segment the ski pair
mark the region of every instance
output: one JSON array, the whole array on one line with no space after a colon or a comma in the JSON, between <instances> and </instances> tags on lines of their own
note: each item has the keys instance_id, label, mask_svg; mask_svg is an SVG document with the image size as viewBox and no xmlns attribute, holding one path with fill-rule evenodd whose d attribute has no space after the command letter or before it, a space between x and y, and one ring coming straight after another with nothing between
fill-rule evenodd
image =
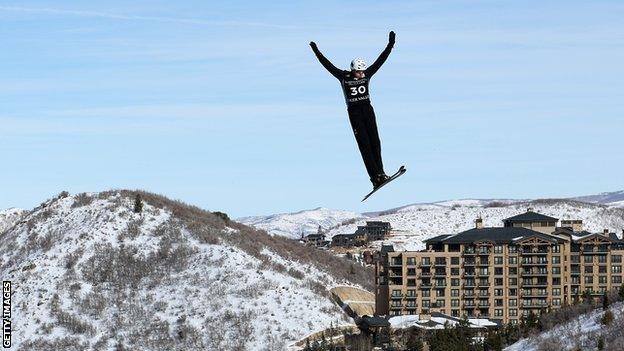
<instances>
[{"instance_id":1,"label":"ski pair","mask_svg":"<svg viewBox=\"0 0 624 351\"><path fill-rule=\"evenodd\" d=\"M368 198L378 190L387 184L396 179L402 175L406 172L406 168L402 165L397 172L392 175L385 181L383 183L376 187L369 193L363 198L362 202L366 200Z\"/></svg>"}]
</instances>

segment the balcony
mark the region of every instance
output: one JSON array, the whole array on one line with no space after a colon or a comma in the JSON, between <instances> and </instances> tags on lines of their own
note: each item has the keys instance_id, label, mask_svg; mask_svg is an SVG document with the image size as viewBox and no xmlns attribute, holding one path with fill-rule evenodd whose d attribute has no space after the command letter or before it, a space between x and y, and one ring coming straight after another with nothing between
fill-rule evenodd
<instances>
[{"instance_id":1,"label":"balcony","mask_svg":"<svg viewBox=\"0 0 624 351\"><path fill-rule=\"evenodd\" d=\"M476 252L473 250L464 250L462 253L463 255L468 256L472 256L476 255Z\"/></svg>"},{"instance_id":2,"label":"balcony","mask_svg":"<svg viewBox=\"0 0 624 351\"><path fill-rule=\"evenodd\" d=\"M466 261L466 259L463 263L464 266L474 266L476 265L476 261Z\"/></svg>"},{"instance_id":3,"label":"balcony","mask_svg":"<svg viewBox=\"0 0 624 351\"><path fill-rule=\"evenodd\" d=\"M525 250L521 251L521 254L526 256L531 255L546 255L548 254L548 250L541 250L537 249L539 250Z\"/></svg>"},{"instance_id":4,"label":"balcony","mask_svg":"<svg viewBox=\"0 0 624 351\"><path fill-rule=\"evenodd\" d=\"M391 260L389 266L392 267L402 267L402 261L400 260Z\"/></svg>"},{"instance_id":5,"label":"balcony","mask_svg":"<svg viewBox=\"0 0 624 351\"><path fill-rule=\"evenodd\" d=\"M479 261L478 263L477 261L477 266L489 266L490 264L490 262L488 261Z\"/></svg>"},{"instance_id":6,"label":"balcony","mask_svg":"<svg viewBox=\"0 0 624 351\"><path fill-rule=\"evenodd\" d=\"M446 266L446 261L436 261L435 263L434 261L434 266Z\"/></svg>"},{"instance_id":7,"label":"balcony","mask_svg":"<svg viewBox=\"0 0 624 351\"><path fill-rule=\"evenodd\" d=\"M476 286L475 282L464 282L462 286L466 288L472 288L476 287Z\"/></svg>"},{"instance_id":8,"label":"balcony","mask_svg":"<svg viewBox=\"0 0 624 351\"><path fill-rule=\"evenodd\" d=\"M546 271L531 271L527 272L523 271L521 274L521 276L547 276L548 274L548 272Z\"/></svg>"},{"instance_id":9,"label":"balcony","mask_svg":"<svg viewBox=\"0 0 624 351\"><path fill-rule=\"evenodd\" d=\"M432 288L432 284L430 283L421 283L420 286L421 289L428 289Z\"/></svg>"},{"instance_id":10,"label":"balcony","mask_svg":"<svg viewBox=\"0 0 624 351\"><path fill-rule=\"evenodd\" d=\"M522 303L521 308L530 309L539 309L546 308L548 305L548 303L544 302L534 302L532 303Z\"/></svg>"},{"instance_id":11,"label":"balcony","mask_svg":"<svg viewBox=\"0 0 624 351\"><path fill-rule=\"evenodd\" d=\"M489 281L486 281L482 282L478 282L477 285L479 287L489 287L490 283L489 285Z\"/></svg>"},{"instance_id":12,"label":"balcony","mask_svg":"<svg viewBox=\"0 0 624 351\"><path fill-rule=\"evenodd\" d=\"M521 286L524 287L546 287L548 286L548 282L522 282Z\"/></svg>"},{"instance_id":13,"label":"balcony","mask_svg":"<svg viewBox=\"0 0 624 351\"><path fill-rule=\"evenodd\" d=\"M472 304L464 304L463 307L465 309L475 309L476 307L476 305Z\"/></svg>"},{"instance_id":14,"label":"balcony","mask_svg":"<svg viewBox=\"0 0 624 351\"><path fill-rule=\"evenodd\" d=\"M546 260L540 260L536 261L526 260L528 261L523 260L520 265L529 266L544 265L548 265L548 261Z\"/></svg>"},{"instance_id":15,"label":"balcony","mask_svg":"<svg viewBox=\"0 0 624 351\"><path fill-rule=\"evenodd\" d=\"M430 262L424 263L424 262L420 264L420 267L431 267L431 263Z\"/></svg>"},{"instance_id":16,"label":"balcony","mask_svg":"<svg viewBox=\"0 0 624 351\"><path fill-rule=\"evenodd\" d=\"M410 300L412 300L417 299L417 295L407 295L406 294L405 299Z\"/></svg>"}]
</instances>

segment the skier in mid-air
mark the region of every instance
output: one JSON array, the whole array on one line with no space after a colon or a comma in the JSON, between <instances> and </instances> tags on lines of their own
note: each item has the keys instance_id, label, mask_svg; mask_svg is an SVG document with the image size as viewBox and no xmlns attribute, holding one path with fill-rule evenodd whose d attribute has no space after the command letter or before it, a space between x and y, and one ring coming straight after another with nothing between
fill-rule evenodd
<instances>
[{"instance_id":1,"label":"skier in mid-air","mask_svg":"<svg viewBox=\"0 0 624 351\"><path fill-rule=\"evenodd\" d=\"M319 50L315 42L310 42L311 47L321 64L336 78L340 81L345 97L350 122L368 174L375 190L390 179L384 172L381 154L381 147L374 110L370 102L369 89L369 81L387 59L395 43L395 34L392 30L389 34L389 40L385 49L372 65L368 66L363 59L357 58L352 61L350 71L342 70L334 66Z\"/></svg>"}]
</instances>

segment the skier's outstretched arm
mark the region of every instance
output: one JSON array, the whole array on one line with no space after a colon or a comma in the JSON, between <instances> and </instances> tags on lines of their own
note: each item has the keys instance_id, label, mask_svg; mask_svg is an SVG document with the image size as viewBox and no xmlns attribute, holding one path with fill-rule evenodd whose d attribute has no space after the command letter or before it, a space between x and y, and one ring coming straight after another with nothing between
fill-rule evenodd
<instances>
[{"instance_id":1,"label":"skier's outstretched arm","mask_svg":"<svg viewBox=\"0 0 624 351\"><path fill-rule=\"evenodd\" d=\"M320 62L335 78L340 79L341 79L341 75L342 71L333 65L319 50L315 42L310 42L310 45L313 51Z\"/></svg>"},{"instance_id":2,"label":"skier's outstretched arm","mask_svg":"<svg viewBox=\"0 0 624 351\"><path fill-rule=\"evenodd\" d=\"M395 42L395 34L392 30L389 34L389 40L387 46L374 63L368 67L366 71L366 75L370 77L375 74L387 59L392 49Z\"/></svg>"}]
</instances>

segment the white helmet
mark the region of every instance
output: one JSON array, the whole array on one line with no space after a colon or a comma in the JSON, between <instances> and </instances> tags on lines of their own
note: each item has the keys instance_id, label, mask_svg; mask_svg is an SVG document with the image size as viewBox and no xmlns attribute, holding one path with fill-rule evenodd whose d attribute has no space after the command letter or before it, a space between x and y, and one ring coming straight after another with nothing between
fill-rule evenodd
<instances>
[{"instance_id":1,"label":"white helmet","mask_svg":"<svg viewBox=\"0 0 624 351\"><path fill-rule=\"evenodd\" d=\"M362 71L367 69L367 65L365 61L364 60L360 58L355 58L357 59L352 60L351 65L351 70L353 70Z\"/></svg>"}]
</instances>

